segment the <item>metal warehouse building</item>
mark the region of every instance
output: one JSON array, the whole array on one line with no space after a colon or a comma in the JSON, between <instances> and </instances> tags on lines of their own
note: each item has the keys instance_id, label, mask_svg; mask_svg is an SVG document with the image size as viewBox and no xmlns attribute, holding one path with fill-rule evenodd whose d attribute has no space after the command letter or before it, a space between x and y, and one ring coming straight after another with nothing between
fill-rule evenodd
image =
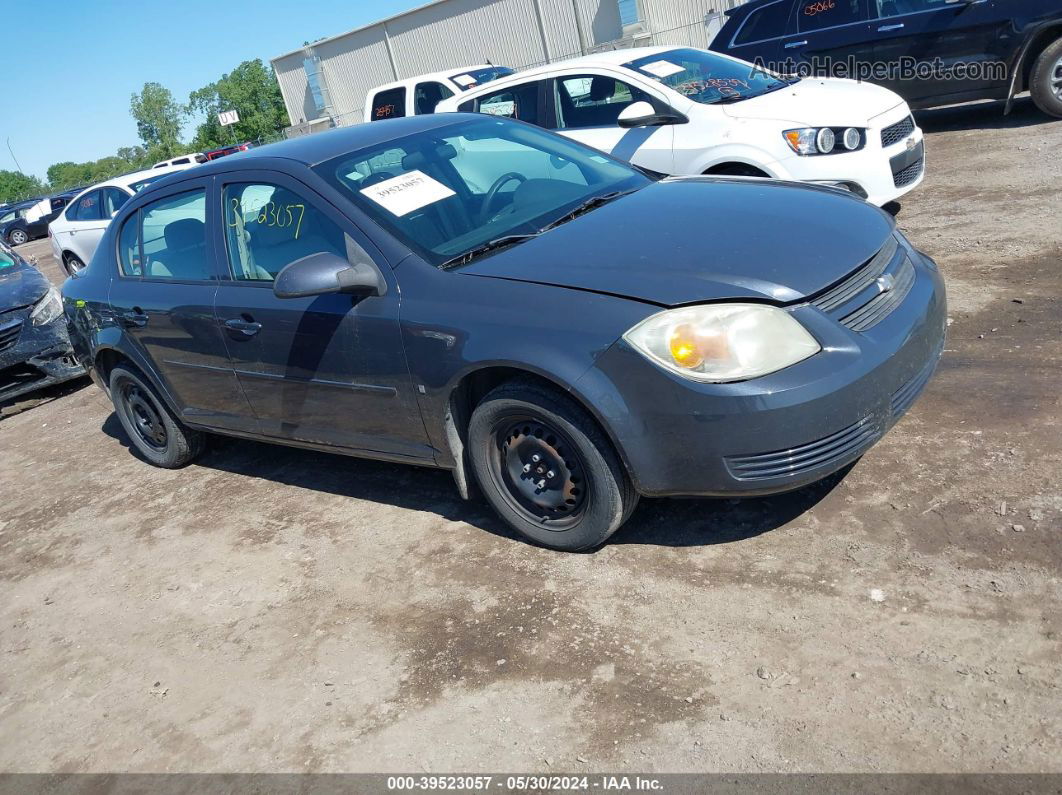
<instances>
[{"instance_id":1,"label":"metal warehouse building","mask_svg":"<svg viewBox=\"0 0 1062 795\"><path fill-rule=\"evenodd\" d=\"M705 47L720 25L720 11L738 4L742 0L436 0L427 5L339 35L323 39L272 59L291 123L289 135L360 123L366 93L377 85L420 74L487 62L519 69L560 60L603 49L658 44L675 44Z\"/></svg>"}]
</instances>

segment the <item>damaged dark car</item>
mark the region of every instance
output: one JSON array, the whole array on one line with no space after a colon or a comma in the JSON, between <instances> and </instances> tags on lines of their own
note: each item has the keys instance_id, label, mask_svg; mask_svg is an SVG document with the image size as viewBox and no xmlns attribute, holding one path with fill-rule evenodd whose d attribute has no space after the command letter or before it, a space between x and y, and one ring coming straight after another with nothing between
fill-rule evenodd
<instances>
[{"instance_id":1,"label":"damaged dark car","mask_svg":"<svg viewBox=\"0 0 1062 795\"><path fill-rule=\"evenodd\" d=\"M39 388L69 380L84 375L84 369L73 357L60 293L37 268L20 257L4 243L0 241L0 403Z\"/></svg>"}]
</instances>

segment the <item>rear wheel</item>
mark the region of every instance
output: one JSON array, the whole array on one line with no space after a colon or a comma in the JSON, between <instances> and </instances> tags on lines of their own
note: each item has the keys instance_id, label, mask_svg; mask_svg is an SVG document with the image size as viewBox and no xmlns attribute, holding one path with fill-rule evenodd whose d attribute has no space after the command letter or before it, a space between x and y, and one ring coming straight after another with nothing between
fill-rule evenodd
<instances>
[{"instance_id":1,"label":"rear wheel","mask_svg":"<svg viewBox=\"0 0 1062 795\"><path fill-rule=\"evenodd\" d=\"M488 394L474 410L469 427L469 453L480 488L494 509L512 528L541 545L572 552L597 547L620 527L636 505L638 497L608 439L582 408L565 395L533 382L517 381L502 385Z\"/></svg>"},{"instance_id":2,"label":"rear wheel","mask_svg":"<svg viewBox=\"0 0 1062 795\"><path fill-rule=\"evenodd\" d=\"M15 229L10 232L9 239L10 244L14 246L22 245L28 241L28 235L23 229Z\"/></svg>"},{"instance_id":3,"label":"rear wheel","mask_svg":"<svg viewBox=\"0 0 1062 795\"><path fill-rule=\"evenodd\" d=\"M67 253L64 257L63 261L68 275L73 276L82 271L85 267L84 263L75 254Z\"/></svg>"},{"instance_id":4,"label":"rear wheel","mask_svg":"<svg viewBox=\"0 0 1062 795\"><path fill-rule=\"evenodd\" d=\"M1031 74L1030 89L1033 101L1043 112L1053 116L1062 118L1062 39L1059 39L1045 49L1036 60Z\"/></svg>"},{"instance_id":5,"label":"rear wheel","mask_svg":"<svg viewBox=\"0 0 1062 795\"><path fill-rule=\"evenodd\" d=\"M186 427L172 414L154 390L140 374L122 365L118 365L111 372L109 383L110 392L119 420L134 446L150 463L163 468L180 468L189 463L202 452L205 446L205 434Z\"/></svg>"}]
</instances>

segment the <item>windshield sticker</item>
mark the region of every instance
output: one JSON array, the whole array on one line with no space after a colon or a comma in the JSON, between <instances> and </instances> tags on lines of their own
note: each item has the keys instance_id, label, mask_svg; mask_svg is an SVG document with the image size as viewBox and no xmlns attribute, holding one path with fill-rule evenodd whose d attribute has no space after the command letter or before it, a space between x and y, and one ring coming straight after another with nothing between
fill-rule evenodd
<instances>
[{"instance_id":1,"label":"windshield sticker","mask_svg":"<svg viewBox=\"0 0 1062 795\"><path fill-rule=\"evenodd\" d=\"M666 60L661 60L645 64L639 67L641 70L661 79L686 71L684 67L675 64Z\"/></svg>"},{"instance_id":2,"label":"windshield sticker","mask_svg":"<svg viewBox=\"0 0 1062 795\"><path fill-rule=\"evenodd\" d=\"M452 78L454 82L466 89L476 85L477 81L475 78L468 74L462 74Z\"/></svg>"},{"instance_id":3,"label":"windshield sticker","mask_svg":"<svg viewBox=\"0 0 1062 795\"><path fill-rule=\"evenodd\" d=\"M743 96L742 89L751 93L752 88L748 81L735 78L706 78L708 79L686 81L673 88L683 95L691 97L706 94L712 90L723 96Z\"/></svg>"},{"instance_id":4,"label":"windshield sticker","mask_svg":"<svg viewBox=\"0 0 1062 795\"><path fill-rule=\"evenodd\" d=\"M364 195L398 217L404 216L420 208L455 195L453 190L418 170L414 170L359 191Z\"/></svg>"}]
</instances>

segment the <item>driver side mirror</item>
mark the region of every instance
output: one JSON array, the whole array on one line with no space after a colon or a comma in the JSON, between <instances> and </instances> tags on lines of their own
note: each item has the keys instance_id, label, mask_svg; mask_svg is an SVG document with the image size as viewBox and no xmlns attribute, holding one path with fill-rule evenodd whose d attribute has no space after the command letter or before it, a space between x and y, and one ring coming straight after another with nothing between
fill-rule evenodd
<instances>
[{"instance_id":1,"label":"driver side mirror","mask_svg":"<svg viewBox=\"0 0 1062 795\"><path fill-rule=\"evenodd\" d=\"M273 285L273 291L276 297L284 299L306 297L336 293L343 293L362 296L383 295L386 291L386 283L374 266L360 262L353 265L344 258L330 252L319 252L294 261L285 266L277 275Z\"/></svg>"},{"instance_id":2,"label":"driver side mirror","mask_svg":"<svg viewBox=\"0 0 1062 795\"><path fill-rule=\"evenodd\" d=\"M618 126L622 128L631 128L657 126L682 123L686 118L674 113L660 113L648 102L643 100L631 103L620 112L617 121Z\"/></svg>"}]
</instances>

